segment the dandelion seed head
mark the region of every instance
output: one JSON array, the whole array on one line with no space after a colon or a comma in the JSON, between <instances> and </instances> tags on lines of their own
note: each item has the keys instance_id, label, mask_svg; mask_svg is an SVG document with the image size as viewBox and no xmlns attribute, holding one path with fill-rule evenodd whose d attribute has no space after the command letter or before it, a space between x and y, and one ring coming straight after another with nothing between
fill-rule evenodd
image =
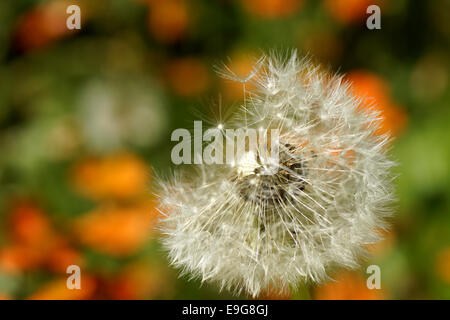
<instances>
[{"instance_id":1,"label":"dandelion seed head","mask_svg":"<svg viewBox=\"0 0 450 320\"><path fill-rule=\"evenodd\" d=\"M305 59L299 59L294 51L289 57L273 55L259 59L251 78L245 80L255 85L249 100L243 107L246 116L234 122L245 128L254 128L265 131L276 129L279 133L277 160L263 157L259 146L249 146L250 150L230 165L216 166L198 165L195 174L160 183L161 211L164 217L159 226L164 235L162 240L172 263L190 276L217 283L221 287L237 293L243 292L255 296L270 287L282 290L305 281L318 282L328 279L328 273L335 267L355 268L365 253L364 247L379 240L375 230L386 228L385 219L391 215L392 187L390 169L393 165L387 155L388 137L376 134L380 116L372 111L359 108L362 101L353 95L349 84L342 81L342 77L325 73Z\"/></svg>"}]
</instances>

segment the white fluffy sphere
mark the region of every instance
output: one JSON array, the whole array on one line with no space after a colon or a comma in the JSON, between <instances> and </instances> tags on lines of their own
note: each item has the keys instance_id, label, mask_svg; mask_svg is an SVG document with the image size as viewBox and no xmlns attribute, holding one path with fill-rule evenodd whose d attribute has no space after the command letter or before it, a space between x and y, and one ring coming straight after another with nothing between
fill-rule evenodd
<instances>
[{"instance_id":1,"label":"white fluffy sphere","mask_svg":"<svg viewBox=\"0 0 450 320\"><path fill-rule=\"evenodd\" d=\"M170 182L161 182L161 202L163 243L173 264L192 276L216 283L237 293L243 291L255 297L269 287L284 289L304 281L318 282L327 278L327 272L334 267L356 268L366 245L378 242L377 229L385 228L385 218L391 214L392 191L390 169L394 164L386 157L388 137L375 134L380 118L375 112L361 108L362 101L353 95L349 84L342 81L342 77L326 74L306 60L300 60L295 53L286 59L272 56L259 60L254 73L247 81L253 83L253 87L238 119L233 122L235 127L248 128L277 129L279 134L278 168L271 174L262 174L269 165L259 157L260 147L254 146L235 163L219 165L198 165L195 175L180 174Z\"/></svg>"}]
</instances>

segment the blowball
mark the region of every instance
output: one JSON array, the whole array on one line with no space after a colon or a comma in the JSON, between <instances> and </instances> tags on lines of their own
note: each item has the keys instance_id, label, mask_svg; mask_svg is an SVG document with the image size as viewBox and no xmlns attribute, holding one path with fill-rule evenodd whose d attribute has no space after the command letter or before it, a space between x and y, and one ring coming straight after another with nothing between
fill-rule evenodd
<instances>
[{"instance_id":1,"label":"blowball","mask_svg":"<svg viewBox=\"0 0 450 320\"><path fill-rule=\"evenodd\" d=\"M179 173L170 181L161 181L160 203L162 240L172 263L186 274L217 284L238 294L244 292L255 297L268 288L283 290L303 282L319 282L328 278L327 274L335 267L356 268L361 257L366 255L364 247L379 240L377 230L386 228L385 220L391 213L392 192L390 170L393 164L386 156L388 137L375 134L381 117L375 112L362 107L363 100L352 95L351 84L343 82L342 77L325 73L305 59L300 60L295 52L289 57L274 56L261 58L256 64L251 75L244 81L229 73L225 77L253 85L245 103L233 122L234 128L240 128L245 132L254 129L267 133L274 129L278 134L276 141L258 138L256 143L247 140L244 151L231 163L220 165L197 165L195 173ZM223 129L225 140L234 139ZM275 156L266 150L276 147Z\"/></svg>"}]
</instances>

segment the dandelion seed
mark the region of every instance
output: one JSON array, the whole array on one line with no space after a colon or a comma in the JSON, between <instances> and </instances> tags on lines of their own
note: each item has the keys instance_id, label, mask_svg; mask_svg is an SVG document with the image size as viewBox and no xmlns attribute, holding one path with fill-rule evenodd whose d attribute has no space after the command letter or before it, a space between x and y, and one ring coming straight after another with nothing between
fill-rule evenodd
<instances>
[{"instance_id":1,"label":"dandelion seed","mask_svg":"<svg viewBox=\"0 0 450 320\"><path fill-rule=\"evenodd\" d=\"M255 128L270 132L273 128L279 131L277 161L263 153L259 144L254 146L232 165L215 166L197 165L198 174L167 182L161 182L161 211L164 217L159 226L164 234L163 243L173 264L189 275L213 282L236 293L245 292L255 297L268 288L286 290L304 281L319 282L328 278L329 271L336 267L356 268L361 256L365 255L364 246L378 241L377 229L387 227L384 221L391 213L392 192L390 170L393 164L386 156L388 137L376 134L379 114L358 108L362 100L354 97L349 84L342 81L342 77L325 74L307 60L300 60L295 52L286 59L275 55L259 59L251 80L257 85L243 107L244 117L233 121L244 129Z\"/></svg>"}]
</instances>

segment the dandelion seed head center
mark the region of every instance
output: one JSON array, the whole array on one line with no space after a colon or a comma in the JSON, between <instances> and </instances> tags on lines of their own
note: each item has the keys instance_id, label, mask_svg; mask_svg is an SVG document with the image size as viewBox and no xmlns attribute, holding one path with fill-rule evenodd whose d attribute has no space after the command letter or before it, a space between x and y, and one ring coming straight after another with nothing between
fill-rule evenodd
<instances>
[{"instance_id":1,"label":"dandelion seed head center","mask_svg":"<svg viewBox=\"0 0 450 320\"><path fill-rule=\"evenodd\" d=\"M295 147L287 143L281 145L279 152L279 162L276 166L276 171L273 166L269 167L261 163L261 159L253 153L247 155L238 168L236 181L239 189L240 196L245 200L266 208L270 208L276 206L283 206L294 201L291 198L293 194L297 194L305 192L306 182L306 165L304 160L295 153Z\"/></svg>"}]
</instances>

